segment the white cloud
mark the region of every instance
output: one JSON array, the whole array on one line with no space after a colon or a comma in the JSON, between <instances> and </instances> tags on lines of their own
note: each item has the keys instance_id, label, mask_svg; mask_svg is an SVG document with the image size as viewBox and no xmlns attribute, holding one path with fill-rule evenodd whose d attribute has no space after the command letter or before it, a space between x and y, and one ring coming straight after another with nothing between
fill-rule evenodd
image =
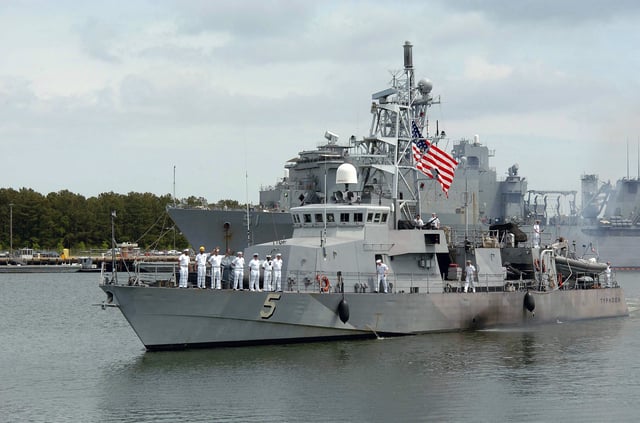
<instances>
[{"instance_id":1,"label":"white cloud","mask_svg":"<svg viewBox=\"0 0 640 423\"><path fill-rule=\"evenodd\" d=\"M546 2L411 2L400 7L390 2L329 1L325 2L271 1L212 2L167 0L152 2L14 2L0 14L0 144L22 143L29 150L11 149L0 158L0 177L6 187L29 187L44 193L64 188L88 196L107 191L147 191L162 194L170 192L173 166L177 166L177 194L203 196L212 201L227 197L244 201L245 171L249 173L250 199L256 202L258 186L272 184L283 172L284 161L303 149L313 148L328 128L346 138L367 135L371 93L386 88L393 70L401 69L403 41L412 41L417 76L430 78L443 103L433 109L435 118L453 139L481 134L481 139L495 149L497 169L519 161L523 174L546 188L577 183L583 169L616 179L626 152L626 138L635 139L640 132L635 118L640 110L634 93L638 91L638 6L633 2L612 2L608 8L589 1L578 7ZM553 170L540 172L540 151L553 151L545 163ZM565 167L567 156L580 165ZM26 163L31 171L20 171Z\"/></svg>"},{"instance_id":2,"label":"white cloud","mask_svg":"<svg viewBox=\"0 0 640 423\"><path fill-rule=\"evenodd\" d=\"M465 64L464 77L469 80L475 83L490 80L492 81L497 80L502 80L508 77L513 73L513 69L511 66L499 64L493 64L489 63L484 59L476 55L465 60Z\"/></svg>"}]
</instances>

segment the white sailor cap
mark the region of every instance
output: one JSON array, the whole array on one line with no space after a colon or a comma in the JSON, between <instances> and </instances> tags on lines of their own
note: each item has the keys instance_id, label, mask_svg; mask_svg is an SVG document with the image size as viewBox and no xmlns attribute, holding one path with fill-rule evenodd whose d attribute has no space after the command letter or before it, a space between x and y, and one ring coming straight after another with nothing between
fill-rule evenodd
<instances>
[{"instance_id":1,"label":"white sailor cap","mask_svg":"<svg viewBox=\"0 0 640 423\"><path fill-rule=\"evenodd\" d=\"M256 253L255 254L254 252L253 257L257 257L260 255Z\"/></svg>"},{"instance_id":2,"label":"white sailor cap","mask_svg":"<svg viewBox=\"0 0 640 423\"><path fill-rule=\"evenodd\" d=\"M377 260L376 261L377 264L382 263L382 260L379 259Z\"/></svg>"},{"instance_id":3,"label":"white sailor cap","mask_svg":"<svg viewBox=\"0 0 640 423\"><path fill-rule=\"evenodd\" d=\"M277 253L276 256L282 256L282 254L281 253Z\"/></svg>"}]
</instances>

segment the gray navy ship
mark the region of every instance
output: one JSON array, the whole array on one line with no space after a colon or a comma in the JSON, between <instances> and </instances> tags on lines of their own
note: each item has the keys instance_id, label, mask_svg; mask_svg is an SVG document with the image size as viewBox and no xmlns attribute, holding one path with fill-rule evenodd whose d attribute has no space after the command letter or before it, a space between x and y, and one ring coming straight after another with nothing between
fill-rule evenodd
<instances>
[{"instance_id":1,"label":"gray navy ship","mask_svg":"<svg viewBox=\"0 0 640 423\"><path fill-rule=\"evenodd\" d=\"M339 147L330 133L325 147L301 154L278 202L295 197L284 212L249 214L251 222L221 221L231 248L242 249L232 243L248 222L250 228L275 227L278 232L243 249L246 256L266 260L279 254L284 258L281 273L281 284L275 292L264 281L264 271L260 272L261 285L257 289L241 280L240 289L178 288L173 274L156 280L147 273L134 274L121 283L116 275L101 274L100 288L106 293L105 307L118 307L147 350L174 349L399 336L437 332L564 322L574 320L626 316L628 311L623 290L617 284L614 276L565 253L572 247L565 241L533 248L516 226L498 222L484 231L472 231L464 212L475 204L477 216L492 214L498 216L513 212L512 208L494 209L479 199L467 198L461 209L442 214L444 218L456 219L461 228L450 225L423 225L414 221L416 214L424 214L422 207L430 181L415 167L416 145L425 139L433 146L441 143L446 134L429 129L428 110L438 100L431 95L431 84L424 80L415 83L411 43L404 43L404 71L394 77L391 88L373 94L371 132L366 138L350 140L348 147ZM493 195L500 197L522 190L524 181L514 174L505 183L496 183ZM483 148L476 142L460 144L470 174L474 169L473 152ZM291 219L281 233L275 219ZM502 207L523 207L515 201L501 201ZM413 124L421 130L418 136L411 130ZM479 182L485 177L477 168ZM207 238L206 245L219 238Z\"/></svg>"}]
</instances>

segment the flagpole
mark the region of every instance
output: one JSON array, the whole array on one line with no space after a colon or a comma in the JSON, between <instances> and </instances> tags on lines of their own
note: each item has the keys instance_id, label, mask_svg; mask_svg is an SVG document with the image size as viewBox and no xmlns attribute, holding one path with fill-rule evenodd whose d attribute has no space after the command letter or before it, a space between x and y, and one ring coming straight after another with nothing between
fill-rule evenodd
<instances>
[{"instance_id":1,"label":"flagpole","mask_svg":"<svg viewBox=\"0 0 640 423\"><path fill-rule=\"evenodd\" d=\"M627 165L627 180L629 180L629 145L629 141L627 137L626 154L627 161L626 159Z\"/></svg>"},{"instance_id":2,"label":"flagpole","mask_svg":"<svg viewBox=\"0 0 640 423\"><path fill-rule=\"evenodd\" d=\"M250 214L249 202L248 191L248 170L245 169L245 177L246 205L247 227L247 246L251 245Z\"/></svg>"},{"instance_id":3,"label":"flagpole","mask_svg":"<svg viewBox=\"0 0 640 423\"><path fill-rule=\"evenodd\" d=\"M327 213L326 211L328 198L327 193L327 170L326 155L324 161L325 168L324 181L324 193L325 193L324 197L323 218L323 230L321 242L322 251L323 255L323 258L326 262L327 255L326 251L327 231Z\"/></svg>"},{"instance_id":4,"label":"flagpole","mask_svg":"<svg viewBox=\"0 0 640 423\"><path fill-rule=\"evenodd\" d=\"M112 209L111 214L111 239L112 271L112 280L117 286L118 282L117 280L116 257L116 250L115 229L115 225L116 211Z\"/></svg>"},{"instance_id":5,"label":"flagpole","mask_svg":"<svg viewBox=\"0 0 640 423\"><path fill-rule=\"evenodd\" d=\"M468 187L468 178L465 170L465 196L464 194L465 202L465 241L468 240L468 227L469 223L468 214L468 194L469 196Z\"/></svg>"},{"instance_id":6,"label":"flagpole","mask_svg":"<svg viewBox=\"0 0 640 423\"><path fill-rule=\"evenodd\" d=\"M245 189L246 207L246 211L247 245L248 247L251 246L251 231L250 224L251 226L249 201L248 186L248 174L247 153L246 138L244 139L245 165Z\"/></svg>"}]
</instances>

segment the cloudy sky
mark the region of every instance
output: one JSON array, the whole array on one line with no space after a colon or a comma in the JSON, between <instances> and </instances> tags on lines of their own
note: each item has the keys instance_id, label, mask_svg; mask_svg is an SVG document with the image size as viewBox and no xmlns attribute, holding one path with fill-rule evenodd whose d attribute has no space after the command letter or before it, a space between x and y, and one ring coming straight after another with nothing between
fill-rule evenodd
<instances>
[{"instance_id":1,"label":"cloudy sky","mask_svg":"<svg viewBox=\"0 0 640 423\"><path fill-rule=\"evenodd\" d=\"M173 193L174 170L177 197L198 196L213 202L223 199L258 201L258 187L272 184L284 174L283 163L303 149L316 148L327 129L344 139L368 135L371 94L387 87L393 71L402 68L402 44L411 40L417 78L429 77L443 104L434 107L433 116L453 141L479 134L481 141L497 152L492 163L501 175L515 162L529 181L529 189L579 189L580 174L593 172L613 181L628 174L637 177L640 133L640 3L636 1L489 0L347 1L206 1L202 0L26 1L1 0L0 13L0 187L31 188L43 194L64 189L90 197L103 192L150 192L160 195Z\"/></svg>"}]
</instances>

